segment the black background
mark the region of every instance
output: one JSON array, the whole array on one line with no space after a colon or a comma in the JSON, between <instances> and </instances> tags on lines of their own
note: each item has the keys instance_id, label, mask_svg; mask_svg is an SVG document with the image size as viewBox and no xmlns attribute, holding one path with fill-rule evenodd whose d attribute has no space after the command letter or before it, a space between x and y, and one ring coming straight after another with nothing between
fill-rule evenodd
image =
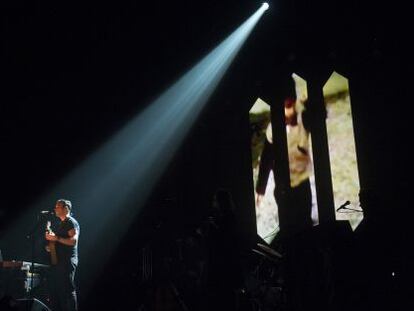
<instances>
[{"instance_id":1,"label":"black background","mask_svg":"<svg viewBox=\"0 0 414 311\"><path fill-rule=\"evenodd\" d=\"M209 1L121 1L109 3L100 2L12 1L2 3L1 101L0 106L1 167L0 224L6 224L74 168L113 133L135 115L220 42L258 8L260 1ZM243 193L251 185L245 181L250 178L247 113L255 98L269 91L277 82L278 71L296 67L305 77L311 73L323 76L335 69L349 78L358 146L366 184L380 180L394 189L409 185L411 160L412 67L410 50L411 40L408 9L396 1L384 4L378 1L334 1L284 0L271 3L271 7L258 24L207 107L154 192L150 206L161 206L160 202L173 198L177 210L168 211L174 224L195 222L207 204L213 190L219 186L229 187L235 194L237 204L248 209L251 205L252 194ZM250 210L242 213L248 231L255 227ZM145 235L138 229L129 237L138 249L140 239ZM117 268L115 260L108 266Z\"/></svg>"}]
</instances>

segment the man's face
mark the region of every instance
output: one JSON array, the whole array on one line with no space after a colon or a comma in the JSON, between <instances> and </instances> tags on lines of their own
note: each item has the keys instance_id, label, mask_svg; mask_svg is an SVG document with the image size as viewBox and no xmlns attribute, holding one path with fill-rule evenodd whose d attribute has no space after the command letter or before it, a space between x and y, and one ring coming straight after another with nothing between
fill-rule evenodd
<instances>
[{"instance_id":1,"label":"man's face","mask_svg":"<svg viewBox=\"0 0 414 311\"><path fill-rule=\"evenodd\" d=\"M296 111L294 105L293 105L289 107L285 106L284 110L285 112L285 116L286 124L291 125L296 125L297 121L297 116Z\"/></svg>"},{"instance_id":2,"label":"man's face","mask_svg":"<svg viewBox=\"0 0 414 311\"><path fill-rule=\"evenodd\" d=\"M56 216L59 217L66 216L67 212L67 208L65 207L63 203L59 202L57 202L54 209L55 213Z\"/></svg>"}]
</instances>

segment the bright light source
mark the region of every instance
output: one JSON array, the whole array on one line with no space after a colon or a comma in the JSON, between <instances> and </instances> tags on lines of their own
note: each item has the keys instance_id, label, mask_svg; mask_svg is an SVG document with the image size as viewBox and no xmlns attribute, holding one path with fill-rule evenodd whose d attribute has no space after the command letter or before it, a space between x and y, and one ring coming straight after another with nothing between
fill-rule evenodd
<instances>
[{"instance_id":1,"label":"bright light source","mask_svg":"<svg viewBox=\"0 0 414 311\"><path fill-rule=\"evenodd\" d=\"M268 10L269 8L269 4L266 2L265 1L262 5L262 6L264 10Z\"/></svg>"}]
</instances>

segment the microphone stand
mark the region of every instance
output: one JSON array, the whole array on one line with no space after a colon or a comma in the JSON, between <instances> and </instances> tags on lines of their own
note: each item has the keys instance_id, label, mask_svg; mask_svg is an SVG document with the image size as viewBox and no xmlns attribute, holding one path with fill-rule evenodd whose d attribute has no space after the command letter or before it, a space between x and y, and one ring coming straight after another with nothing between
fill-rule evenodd
<instances>
[{"instance_id":1,"label":"microphone stand","mask_svg":"<svg viewBox=\"0 0 414 311\"><path fill-rule=\"evenodd\" d=\"M362 210L358 210L350 208L344 207L339 209L338 208L337 212L341 213L340 210L348 210L356 212L364 212Z\"/></svg>"},{"instance_id":2,"label":"microphone stand","mask_svg":"<svg viewBox=\"0 0 414 311\"><path fill-rule=\"evenodd\" d=\"M43 217L39 217L43 214L37 214L37 220L35 224L31 229L26 236L26 238L31 240L31 264L29 272L30 280L30 289L29 293L28 298L34 298L33 295L34 276L35 266L35 261L34 263L35 257L35 234L38 229L39 226L43 220Z\"/></svg>"}]
</instances>

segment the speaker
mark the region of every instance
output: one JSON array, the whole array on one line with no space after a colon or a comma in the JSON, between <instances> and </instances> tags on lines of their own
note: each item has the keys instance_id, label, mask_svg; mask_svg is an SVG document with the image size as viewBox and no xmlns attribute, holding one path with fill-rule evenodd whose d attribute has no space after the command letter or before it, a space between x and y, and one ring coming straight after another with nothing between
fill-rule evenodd
<instances>
[{"instance_id":1,"label":"speaker","mask_svg":"<svg viewBox=\"0 0 414 311\"><path fill-rule=\"evenodd\" d=\"M35 298L31 298L33 299L16 299L17 303L17 309L15 310L22 311L52 311L46 305L39 300Z\"/></svg>"}]
</instances>

